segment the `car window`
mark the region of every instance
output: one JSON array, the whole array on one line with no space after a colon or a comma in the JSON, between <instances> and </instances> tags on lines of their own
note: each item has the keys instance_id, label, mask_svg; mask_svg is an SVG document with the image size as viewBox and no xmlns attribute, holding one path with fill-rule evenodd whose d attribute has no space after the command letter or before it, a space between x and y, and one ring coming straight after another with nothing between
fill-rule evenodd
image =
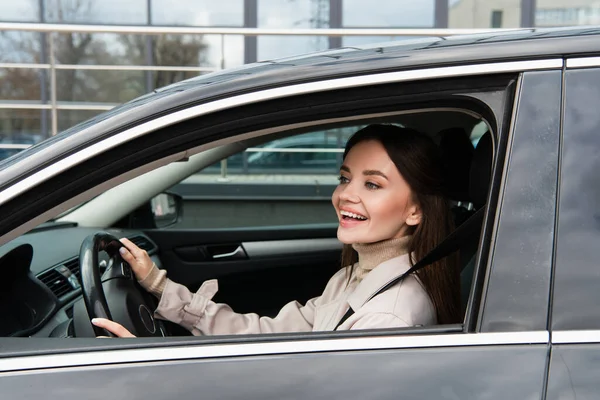
<instances>
[{"instance_id":1,"label":"car window","mask_svg":"<svg viewBox=\"0 0 600 400\"><path fill-rule=\"evenodd\" d=\"M281 137L251 148L212 165L184 180L169 191L182 195L184 202L183 218L172 228L221 228L300 225L330 223L337 223L337 217L331 204L331 196L338 182L344 147L349 137L366 124L357 124ZM448 127L431 136L438 142L445 159L451 166L453 176L449 177L452 198L466 208L470 207L468 188L469 161L477 142L489 129L485 122L473 118L468 128ZM394 121L393 125L404 126L402 121ZM447 114L440 114L440 118L448 118ZM430 118L423 113L421 120Z\"/></svg>"},{"instance_id":2,"label":"car window","mask_svg":"<svg viewBox=\"0 0 600 400\"><path fill-rule=\"evenodd\" d=\"M185 193L183 218L176 228L212 228L307 224L336 222L337 218L330 201L332 193L337 184L344 146L348 138L364 125L357 125L298 134L273 140L239 153L212 165L183 181L171 190L176 193Z\"/></svg>"}]
</instances>

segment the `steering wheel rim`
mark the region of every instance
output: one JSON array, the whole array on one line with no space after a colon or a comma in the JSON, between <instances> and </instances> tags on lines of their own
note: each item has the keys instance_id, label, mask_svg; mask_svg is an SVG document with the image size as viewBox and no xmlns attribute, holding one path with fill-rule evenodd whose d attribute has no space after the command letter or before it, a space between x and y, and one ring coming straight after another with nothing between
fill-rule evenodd
<instances>
[{"instance_id":1,"label":"steering wheel rim","mask_svg":"<svg viewBox=\"0 0 600 400\"><path fill-rule=\"evenodd\" d=\"M89 236L83 241L80 251L80 269L83 300L90 320L94 318L106 318L120 323L136 336L159 336L160 327L154 320L150 307L146 304L142 290L136 282L129 265L121 258L119 250L123 245L118 238L109 233L101 231ZM105 251L110 257L109 267L103 277L100 276L99 261L99 255L100 251ZM117 311L118 318L113 318L105 292L103 284L107 285L113 297L119 297L118 304L112 303L113 310ZM112 333L90 323L96 336L104 336L115 337Z\"/></svg>"}]
</instances>

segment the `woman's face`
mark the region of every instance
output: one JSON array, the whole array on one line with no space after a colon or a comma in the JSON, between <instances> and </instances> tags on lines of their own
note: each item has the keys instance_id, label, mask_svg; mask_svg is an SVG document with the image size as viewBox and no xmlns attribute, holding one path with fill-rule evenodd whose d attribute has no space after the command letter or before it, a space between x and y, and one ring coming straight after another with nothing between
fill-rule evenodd
<instances>
[{"instance_id":1,"label":"woman's face","mask_svg":"<svg viewBox=\"0 0 600 400\"><path fill-rule=\"evenodd\" d=\"M403 178L379 141L371 140L358 143L349 151L340 170L340 182L333 194L332 201L338 216L339 224L337 235L339 240L344 244L363 243L371 243L407 235L410 226L417 225L421 219L421 211L412 198L411 189Z\"/></svg>"}]
</instances>

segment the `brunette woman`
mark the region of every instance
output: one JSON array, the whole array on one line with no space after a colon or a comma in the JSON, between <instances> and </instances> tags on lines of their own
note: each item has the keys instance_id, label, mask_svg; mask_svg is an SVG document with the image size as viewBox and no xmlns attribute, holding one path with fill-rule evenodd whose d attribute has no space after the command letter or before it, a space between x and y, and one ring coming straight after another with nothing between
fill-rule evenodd
<instances>
[{"instance_id":1,"label":"brunette woman","mask_svg":"<svg viewBox=\"0 0 600 400\"><path fill-rule=\"evenodd\" d=\"M122 239L121 255L131 266L141 285L160 300L154 315L181 325L196 335L215 335L386 328L455 323L460 321L459 292L459 274L455 257L447 257L413 273L378 295L381 288L403 274L450 233L452 226L448 203L445 197L440 158L437 147L430 138L416 131L391 125L371 125L356 132L347 143L340 172L339 183L332 196L332 202L339 220L337 237L343 244L342 269L331 278L321 296L311 299L303 305L293 301L284 306L274 319L254 314L238 314L225 304L218 304L211 300L218 290L217 280L205 281L195 294L167 278L166 271L158 269L145 252L126 239ZM123 326L105 319L94 319L92 323L122 337L132 336ZM351 307L351 316L344 318Z\"/></svg>"}]
</instances>

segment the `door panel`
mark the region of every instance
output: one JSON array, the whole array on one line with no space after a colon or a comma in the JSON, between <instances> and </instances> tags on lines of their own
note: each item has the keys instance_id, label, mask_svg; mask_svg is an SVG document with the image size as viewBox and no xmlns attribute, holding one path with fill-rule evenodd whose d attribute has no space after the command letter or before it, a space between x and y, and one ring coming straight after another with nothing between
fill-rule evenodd
<instances>
[{"instance_id":1,"label":"door panel","mask_svg":"<svg viewBox=\"0 0 600 400\"><path fill-rule=\"evenodd\" d=\"M142 398L147 400L178 398L229 399L390 399L541 399L547 349L544 345L509 346L492 347L462 347L319 353L267 356L233 357L229 358L129 364L43 370L20 375L0 374L0 392L7 398L34 400L46 398L48 393L61 400L106 399Z\"/></svg>"},{"instance_id":2,"label":"door panel","mask_svg":"<svg viewBox=\"0 0 600 400\"><path fill-rule=\"evenodd\" d=\"M240 228L220 230L150 230L145 232L160 247L160 258L170 278L194 291L207 279L219 279L219 291L213 300L227 304L238 313L254 312L264 316L273 316L288 302L296 300L302 303L321 294L327 282L340 267L341 245L336 238L337 226L323 224L314 226L250 228Z\"/></svg>"},{"instance_id":3,"label":"door panel","mask_svg":"<svg viewBox=\"0 0 600 400\"><path fill-rule=\"evenodd\" d=\"M524 72L511 145L507 150L508 166L506 170L505 191L501 199L501 209L490 268L489 281L480 329L487 332L546 330L547 324L554 236L561 100L561 71L556 71Z\"/></svg>"},{"instance_id":4,"label":"door panel","mask_svg":"<svg viewBox=\"0 0 600 400\"><path fill-rule=\"evenodd\" d=\"M552 349L551 364L549 374L547 400L563 399L587 399L598 398L598 391L599 387L598 378L600 375L600 343L592 344L555 345Z\"/></svg>"}]
</instances>

